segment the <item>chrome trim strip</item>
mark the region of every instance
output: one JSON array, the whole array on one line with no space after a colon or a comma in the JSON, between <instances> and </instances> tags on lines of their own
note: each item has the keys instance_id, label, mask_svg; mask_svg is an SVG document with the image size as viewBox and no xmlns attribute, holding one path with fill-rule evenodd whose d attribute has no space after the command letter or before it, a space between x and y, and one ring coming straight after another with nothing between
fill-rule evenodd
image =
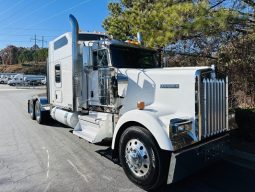
<instances>
[{"instance_id":1,"label":"chrome trim strip","mask_svg":"<svg viewBox=\"0 0 255 192\"><path fill-rule=\"evenodd\" d=\"M197 82L198 80L197 89L199 90L197 90L198 106L198 140L200 141L202 138L202 116L201 101L201 75L200 72L198 77L197 75Z\"/></svg>"},{"instance_id":2,"label":"chrome trim strip","mask_svg":"<svg viewBox=\"0 0 255 192\"><path fill-rule=\"evenodd\" d=\"M178 126L191 123L193 122L190 120L186 120L188 121L178 122L180 123L175 123L172 125L177 126Z\"/></svg>"},{"instance_id":3,"label":"chrome trim strip","mask_svg":"<svg viewBox=\"0 0 255 192\"><path fill-rule=\"evenodd\" d=\"M229 130L228 119L228 77L226 77L226 91L225 89L226 95L226 130Z\"/></svg>"},{"instance_id":4,"label":"chrome trim strip","mask_svg":"<svg viewBox=\"0 0 255 192\"><path fill-rule=\"evenodd\" d=\"M203 80L204 88L204 124L203 128L204 126L203 137L206 137L207 133L207 114L206 110L207 104L207 96L206 98L207 94L207 83L205 79Z\"/></svg>"}]
</instances>

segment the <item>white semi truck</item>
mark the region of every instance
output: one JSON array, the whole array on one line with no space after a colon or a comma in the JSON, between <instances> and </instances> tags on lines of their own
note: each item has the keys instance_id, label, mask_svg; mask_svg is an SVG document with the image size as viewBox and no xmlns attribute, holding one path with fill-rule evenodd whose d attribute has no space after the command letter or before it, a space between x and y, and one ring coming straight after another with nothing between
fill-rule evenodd
<instances>
[{"instance_id":1,"label":"white semi truck","mask_svg":"<svg viewBox=\"0 0 255 192\"><path fill-rule=\"evenodd\" d=\"M36 119L38 123L44 123L48 114L55 120L73 128L73 134L85 139L91 143L98 143L106 139L111 139L112 156L119 160L128 178L137 185L146 190L153 190L167 183L171 183L185 176L219 157L223 154L229 130L228 125L228 88L227 79L216 72L213 67L197 67L161 68L155 50L115 40L105 35L85 32L80 32L78 23L74 16L70 14L70 20L72 28L72 32L65 33L49 43L47 86L47 96L35 96L28 100L28 111L32 119Z\"/></svg>"}]
</instances>

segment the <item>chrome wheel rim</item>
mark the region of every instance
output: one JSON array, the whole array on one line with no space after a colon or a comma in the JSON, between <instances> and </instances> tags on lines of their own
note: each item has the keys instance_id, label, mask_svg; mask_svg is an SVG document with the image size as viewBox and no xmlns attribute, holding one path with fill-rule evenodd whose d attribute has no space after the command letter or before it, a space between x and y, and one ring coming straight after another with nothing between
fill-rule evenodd
<instances>
[{"instance_id":1,"label":"chrome wheel rim","mask_svg":"<svg viewBox=\"0 0 255 192\"><path fill-rule=\"evenodd\" d=\"M128 141L125 150L125 156L126 162L128 165L128 166L134 175L138 177L141 177L147 174L149 170L150 165L150 161L147 149L146 148L142 142L137 139L132 139Z\"/></svg>"}]
</instances>

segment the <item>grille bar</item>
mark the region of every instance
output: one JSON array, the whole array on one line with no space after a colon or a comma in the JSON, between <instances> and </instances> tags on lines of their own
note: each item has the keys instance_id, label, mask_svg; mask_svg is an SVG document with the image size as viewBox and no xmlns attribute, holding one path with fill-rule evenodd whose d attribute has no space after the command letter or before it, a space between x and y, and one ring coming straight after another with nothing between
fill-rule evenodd
<instances>
[{"instance_id":1,"label":"grille bar","mask_svg":"<svg viewBox=\"0 0 255 192\"><path fill-rule=\"evenodd\" d=\"M209 79L205 78L202 82L201 91L201 102L202 118L202 137L204 138L209 137L227 130L228 127L226 118L227 114L227 101L226 103L227 98L226 87L227 89L226 83L224 79Z\"/></svg>"}]
</instances>

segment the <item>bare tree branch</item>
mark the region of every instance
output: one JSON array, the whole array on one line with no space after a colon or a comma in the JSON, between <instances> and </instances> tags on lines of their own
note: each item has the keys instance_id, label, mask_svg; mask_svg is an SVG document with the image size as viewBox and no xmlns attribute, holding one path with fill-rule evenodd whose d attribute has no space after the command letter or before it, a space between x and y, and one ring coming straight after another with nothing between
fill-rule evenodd
<instances>
[{"instance_id":1,"label":"bare tree branch","mask_svg":"<svg viewBox=\"0 0 255 192\"><path fill-rule=\"evenodd\" d=\"M224 2L226 0L222 0L218 2L214 5L213 5L208 9L210 10L216 7Z\"/></svg>"},{"instance_id":2,"label":"bare tree branch","mask_svg":"<svg viewBox=\"0 0 255 192\"><path fill-rule=\"evenodd\" d=\"M243 0L243 2L250 6L255 7L255 2L252 0Z\"/></svg>"}]
</instances>

